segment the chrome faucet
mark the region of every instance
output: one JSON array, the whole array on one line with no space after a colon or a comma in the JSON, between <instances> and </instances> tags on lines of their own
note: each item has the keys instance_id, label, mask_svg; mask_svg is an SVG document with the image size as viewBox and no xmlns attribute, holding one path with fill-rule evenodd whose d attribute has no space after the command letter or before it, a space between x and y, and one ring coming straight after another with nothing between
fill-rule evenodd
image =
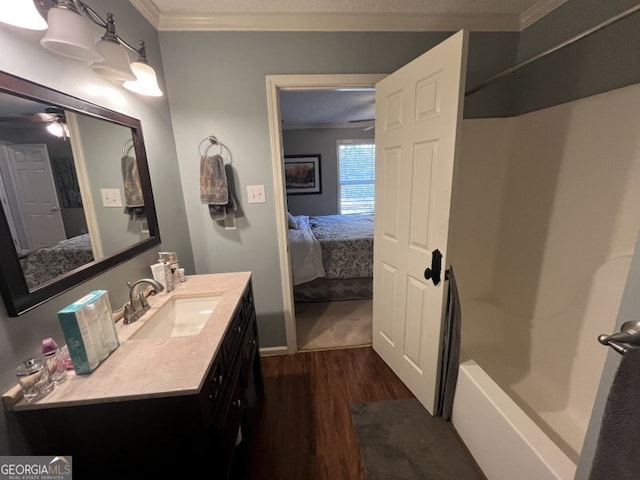
<instances>
[{"instance_id":1,"label":"chrome faucet","mask_svg":"<svg viewBox=\"0 0 640 480\"><path fill-rule=\"evenodd\" d=\"M149 283L153 288L154 295L164 290L164 286L155 280L150 278L142 278L132 283L127 281L127 285L129 289L129 303L125 305L124 309L123 324L130 324L134 322L147 311L150 307L145 295L143 291L136 295L135 292L136 286L143 283Z\"/></svg>"}]
</instances>

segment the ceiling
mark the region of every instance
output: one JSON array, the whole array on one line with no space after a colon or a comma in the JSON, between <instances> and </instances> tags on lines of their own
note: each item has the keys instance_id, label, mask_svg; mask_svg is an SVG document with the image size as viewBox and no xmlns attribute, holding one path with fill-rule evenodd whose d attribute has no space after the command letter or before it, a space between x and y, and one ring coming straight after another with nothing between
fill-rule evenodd
<instances>
[{"instance_id":1,"label":"ceiling","mask_svg":"<svg viewBox=\"0 0 640 480\"><path fill-rule=\"evenodd\" d=\"M270 31L438 31L463 29L489 31L519 31L564 3L567 0L321 0L129 0L158 30L171 31L199 30Z\"/></svg>"}]
</instances>

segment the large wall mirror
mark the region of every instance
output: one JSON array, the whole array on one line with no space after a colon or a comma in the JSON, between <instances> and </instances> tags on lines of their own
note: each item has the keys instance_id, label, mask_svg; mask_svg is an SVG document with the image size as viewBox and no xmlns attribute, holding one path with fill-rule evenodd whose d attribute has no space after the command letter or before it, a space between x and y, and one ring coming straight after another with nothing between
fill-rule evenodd
<instances>
[{"instance_id":1,"label":"large wall mirror","mask_svg":"<svg viewBox=\"0 0 640 480\"><path fill-rule=\"evenodd\" d=\"M160 239L141 125L139 120L5 73L0 71L0 246L0 288L9 316L18 316L82 282L159 244Z\"/></svg>"}]
</instances>

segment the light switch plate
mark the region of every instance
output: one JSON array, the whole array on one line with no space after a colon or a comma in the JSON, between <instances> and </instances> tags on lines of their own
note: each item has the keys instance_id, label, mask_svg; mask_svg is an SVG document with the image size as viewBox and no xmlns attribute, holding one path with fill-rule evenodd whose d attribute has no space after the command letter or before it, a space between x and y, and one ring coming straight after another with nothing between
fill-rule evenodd
<instances>
[{"instance_id":1,"label":"light switch plate","mask_svg":"<svg viewBox=\"0 0 640 480\"><path fill-rule=\"evenodd\" d=\"M123 206L121 197L120 190L116 188L114 189L108 189L105 188L101 189L100 188L103 207L121 207Z\"/></svg>"},{"instance_id":2,"label":"light switch plate","mask_svg":"<svg viewBox=\"0 0 640 480\"><path fill-rule=\"evenodd\" d=\"M263 185L248 185L247 188L248 203L266 203L265 186Z\"/></svg>"}]
</instances>

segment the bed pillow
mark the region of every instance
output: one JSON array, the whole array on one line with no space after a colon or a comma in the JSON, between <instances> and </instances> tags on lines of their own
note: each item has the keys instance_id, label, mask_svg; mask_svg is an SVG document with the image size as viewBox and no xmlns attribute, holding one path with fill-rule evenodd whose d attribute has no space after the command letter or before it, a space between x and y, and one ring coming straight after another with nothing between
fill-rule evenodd
<instances>
[{"instance_id":1,"label":"bed pillow","mask_svg":"<svg viewBox=\"0 0 640 480\"><path fill-rule=\"evenodd\" d=\"M288 228L291 229L298 229L298 226L295 217L289 212L287 212L288 222Z\"/></svg>"}]
</instances>

